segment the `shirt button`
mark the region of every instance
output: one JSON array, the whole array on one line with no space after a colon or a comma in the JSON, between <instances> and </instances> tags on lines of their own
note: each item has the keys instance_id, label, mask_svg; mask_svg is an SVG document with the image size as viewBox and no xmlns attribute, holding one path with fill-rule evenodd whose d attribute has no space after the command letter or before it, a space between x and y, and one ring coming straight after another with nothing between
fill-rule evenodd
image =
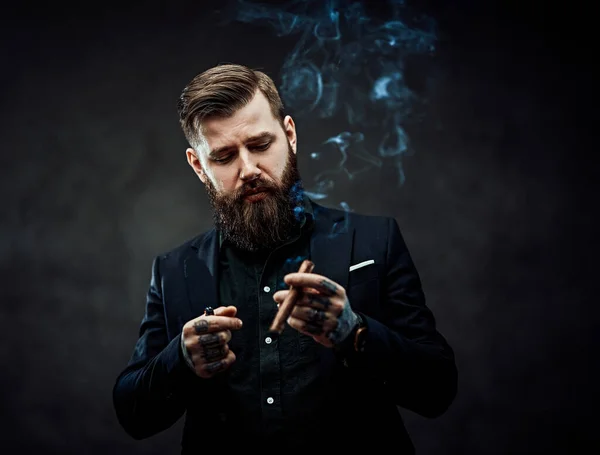
<instances>
[{"instance_id":1,"label":"shirt button","mask_svg":"<svg viewBox=\"0 0 600 455\"><path fill-rule=\"evenodd\" d=\"M265 339L265 343L267 344L271 344L272 342L272 338L270 337L266 337Z\"/></svg>"},{"instance_id":2,"label":"shirt button","mask_svg":"<svg viewBox=\"0 0 600 455\"><path fill-rule=\"evenodd\" d=\"M273 404L274 400L272 397L268 397L267 399L267 403L269 404Z\"/></svg>"},{"instance_id":3,"label":"shirt button","mask_svg":"<svg viewBox=\"0 0 600 455\"><path fill-rule=\"evenodd\" d=\"M266 291L266 293L270 292L270 288L269 286L265 286L263 289L265 293Z\"/></svg>"}]
</instances>

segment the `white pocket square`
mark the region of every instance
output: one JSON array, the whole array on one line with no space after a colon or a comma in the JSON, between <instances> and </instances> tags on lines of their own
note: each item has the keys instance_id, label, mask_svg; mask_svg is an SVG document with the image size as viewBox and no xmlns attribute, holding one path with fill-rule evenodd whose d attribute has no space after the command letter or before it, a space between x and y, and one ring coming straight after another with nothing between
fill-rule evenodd
<instances>
[{"instance_id":1,"label":"white pocket square","mask_svg":"<svg viewBox=\"0 0 600 455\"><path fill-rule=\"evenodd\" d=\"M371 264L374 264L374 260L369 260L350 266L349 270L350 272L352 271Z\"/></svg>"}]
</instances>

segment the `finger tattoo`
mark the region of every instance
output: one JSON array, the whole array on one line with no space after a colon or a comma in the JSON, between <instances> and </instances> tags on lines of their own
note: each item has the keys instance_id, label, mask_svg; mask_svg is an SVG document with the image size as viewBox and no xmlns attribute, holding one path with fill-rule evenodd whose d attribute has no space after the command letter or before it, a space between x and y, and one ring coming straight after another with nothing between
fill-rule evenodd
<instances>
[{"instance_id":1,"label":"finger tattoo","mask_svg":"<svg viewBox=\"0 0 600 455\"><path fill-rule=\"evenodd\" d=\"M196 334L200 334L205 333L208 331L209 327L209 323L205 319L201 319L195 322L194 323L194 329L196 333Z\"/></svg>"},{"instance_id":2,"label":"finger tattoo","mask_svg":"<svg viewBox=\"0 0 600 455\"><path fill-rule=\"evenodd\" d=\"M335 295L337 292L337 286L331 282L327 280L322 280L320 284L328 291L333 295Z\"/></svg>"},{"instance_id":3,"label":"finger tattoo","mask_svg":"<svg viewBox=\"0 0 600 455\"><path fill-rule=\"evenodd\" d=\"M198 340L200 345L201 345L206 348L206 347L210 347L217 346L220 344L220 336L216 333L209 333L211 334L206 334L199 336Z\"/></svg>"},{"instance_id":4,"label":"finger tattoo","mask_svg":"<svg viewBox=\"0 0 600 455\"><path fill-rule=\"evenodd\" d=\"M328 297L314 294L310 297L310 301L313 302L318 303L322 305L326 308L328 308L331 304L330 300Z\"/></svg>"},{"instance_id":5,"label":"finger tattoo","mask_svg":"<svg viewBox=\"0 0 600 455\"><path fill-rule=\"evenodd\" d=\"M211 362L220 358L224 357L224 349L220 342L220 336L215 333L211 334L207 334L199 336L199 344L203 347L202 356L207 362Z\"/></svg>"},{"instance_id":6,"label":"finger tattoo","mask_svg":"<svg viewBox=\"0 0 600 455\"><path fill-rule=\"evenodd\" d=\"M205 349L203 353L203 358L204 358L206 362L213 362L224 357L225 355L225 348L224 346L220 346L218 347Z\"/></svg>"},{"instance_id":7,"label":"finger tattoo","mask_svg":"<svg viewBox=\"0 0 600 455\"><path fill-rule=\"evenodd\" d=\"M208 364L205 367L207 372L212 373L214 373L222 370L225 368L226 364L223 360L220 360L220 361Z\"/></svg>"},{"instance_id":8,"label":"finger tattoo","mask_svg":"<svg viewBox=\"0 0 600 455\"><path fill-rule=\"evenodd\" d=\"M325 312L314 308L310 308L309 317L309 322L320 323L321 323L327 319Z\"/></svg>"}]
</instances>

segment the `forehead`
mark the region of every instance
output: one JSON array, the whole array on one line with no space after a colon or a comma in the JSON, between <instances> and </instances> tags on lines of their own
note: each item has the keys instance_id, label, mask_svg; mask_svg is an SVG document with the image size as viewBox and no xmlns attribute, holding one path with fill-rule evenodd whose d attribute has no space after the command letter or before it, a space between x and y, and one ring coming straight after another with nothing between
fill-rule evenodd
<instances>
[{"instance_id":1,"label":"forehead","mask_svg":"<svg viewBox=\"0 0 600 455\"><path fill-rule=\"evenodd\" d=\"M203 136L207 143L209 150L218 147L237 144L239 142L243 142L246 138L261 132L269 131L276 135L280 127L279 122L272 114L267 98L258 90L253 99L247 104L234 113L231 117L207 119L203 122L202 129Z\"/></svg>"}]
</instances>

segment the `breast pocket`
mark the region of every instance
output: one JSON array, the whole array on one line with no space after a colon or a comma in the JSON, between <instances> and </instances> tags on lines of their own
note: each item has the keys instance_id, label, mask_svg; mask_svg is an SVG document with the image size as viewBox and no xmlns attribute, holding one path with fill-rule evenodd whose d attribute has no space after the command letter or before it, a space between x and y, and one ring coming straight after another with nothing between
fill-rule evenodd
<instances>
[{"instance_id":1,"label":"breast pocket","mask_svg":"<svg viewBox=\"0 0 600 455\"><path fill-rule=\"evenodd\" d=\"M353 309L359 311L363 311L371 313L375 312L379 305L380 289L379 291L380 279L378 268L374 263L349 272L349 277L347 293L348 298Z\"/></svg>"},{"instance_id":2,"label":"breast pocket","mask_svg":"<svg viewBox=\"0 0 600 455\"><path fill-rule=\"evenodd\" d=\"M379 277L378 269L375 263L371 263L357 268L349 271L349 287L362 283L369 280L375 279Z\"/></svg>"}]
</instances>

